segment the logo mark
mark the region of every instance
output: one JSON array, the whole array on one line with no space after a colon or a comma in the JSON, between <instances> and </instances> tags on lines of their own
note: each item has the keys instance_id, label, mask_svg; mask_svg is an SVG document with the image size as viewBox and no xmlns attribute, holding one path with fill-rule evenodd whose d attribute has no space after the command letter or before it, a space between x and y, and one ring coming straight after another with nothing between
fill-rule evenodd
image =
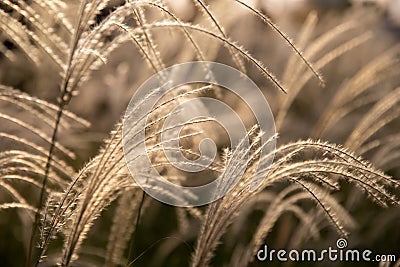
<instances>
[{"instance_id":1,"label":"logo mark","mask_svg":"<svg viewBox=\"0 0 400 267\"><path fill-rule=\"evenodd\" d=\"M267 101L261 91L249 77L234 68L223 64L212 62L199 61L179 64L165 69L155 74L142 84L133 96L126 110L122 127L122 140L124 155L127 166L135 181L147 194L160 201L171 205L183 207L198 206L210 203L226 195L239 181L246 170L246 163L251 153L249 136L244 123L239 115L227 104L223 100L204 96L198 97L193 93L196 89L184 91L177 95L175 91L186 86L205 84L212 86L217 86L234 94L250 109L260 132L259 159L255 174L261 173L265 176L273 160L275 147L275 128L274 119ZM198 123L212 121L218 123L227 133L230 143L230 157L218 178L207 184L199 186L183 186L172 182L162 177L155 165L165 164L165 162L157 164L157 160L149 155L155 151L162 152L170 165L179 170L189 173L198 173L210 167L217 156L218 148L214 141L208 138L199 141L199 156L195 159L189 159L182 153L180 141L186 127L194 123ZM253 192L262 182L261 175L254 175L250 188ZM173 101L179 103L171 109L166 111L166 107ZM157 139L156 145L148 146L151 138ZM159 123L163 123L162 129L155 129ZM185 137L191 137L190 133Z\"/></svg>"},{"instance_id":2,"label":"logo mark","mask_svg":"<svg viewBox=\"0 0 400 267\"><path fill-rule=\"evenodd\" d=\"M343 238L339 238L336 243L337 248L341 249L346 248L348 244L346 239Z\"/></svg>"}]
</instances>

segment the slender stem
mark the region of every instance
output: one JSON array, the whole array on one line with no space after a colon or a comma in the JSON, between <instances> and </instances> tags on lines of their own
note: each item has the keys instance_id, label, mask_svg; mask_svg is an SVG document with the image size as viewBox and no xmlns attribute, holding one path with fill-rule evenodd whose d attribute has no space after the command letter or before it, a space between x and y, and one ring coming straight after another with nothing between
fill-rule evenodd
<instances>
[{"instance_id":1,"label":"slender stem","mask_svg":"<svg viewBox=\"0 0 400 267\"><path fill-rule=\"evenodd\" d=\"M141 201L138 208L138 214L136 218L136 222L133 234L133 236L131 239L129 247L129 250L127 266L129 266L129 262L131 262L131 258L133 254L134 246L134 240L139 228L139 224L143 205L146 195L144 191L142 191L142 196Z\"/></svg>"},{"instance_id":2,"label":"slender stem","mask_svg":"<svg viewBox=\"0 0 400 267\"><path fill-rule=\"evenodd\" d=\"M32 228L30 239L28 256L24 266L29 267L33 257L35 237L39 226L40 213L42 209L49 174L53 158L54 151L60 122L63 115L64 108L68 105L72 97L72 91L68 89L69 85L69 81L72 73L73 65L72 63L76 49L78 45L79 37L81 36L80 27L82 19L86 4L86 1L83 1L80 6L79 16L75 26L74 32L73 36L71 40L71 47L68 58L68 62L64 75L61 88L62 88L59 99L59 103L55 122L52 134L51 141L46 163L44 176L37 206L38 210L35 215L35 219L33 223ZM41 262L39 257L34 265L37 266Z\"/></svg>"}]
</instances>

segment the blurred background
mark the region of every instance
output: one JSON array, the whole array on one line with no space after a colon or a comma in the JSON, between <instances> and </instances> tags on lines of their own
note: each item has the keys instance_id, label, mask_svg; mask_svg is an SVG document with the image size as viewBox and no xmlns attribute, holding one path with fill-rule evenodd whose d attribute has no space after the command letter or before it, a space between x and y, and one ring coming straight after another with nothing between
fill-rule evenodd
<instances>
[{"instance_id":1,"label":"blurred background","mask_svg":"<svg viewBox=\"0 0 400 267\"><path fill-rule=\"evenodd\" d=\"M279 135L278 145L301 139L316 138L335 143L344 144L357 123L371 108L373 103L343 117L324 132L318 132L319 123L327 108L339 90L347 85L367 65L400 44L400 0L246 0L247 4L260 10L279 26L305 53L310 52L312 62L321 62L321 72L326 81L326 86L322 88L314 78L306 80L289 105L286 115L280 109L290 96L290 89L300 82L300 78L309 74L303 69L296 73L286 73L294 53L280 36L247 10L235 3L224 0L207 2L231 39L236 41L267 66L281 80L289 87L289 95L283 95L252 66L247 64L248 74L263 91L276 117ZM106 64L95 71L90 79L83 84L67 108L92 123L89 128L60 132L59 139L77 154L77 158L72 164L76 170L94 156L116 122L120 120L132 95L139 86L152 75L152 71L132 44L127 43L112 53ZM336 196L355 218L357 226L351 233L348 245L353 248L370 249L376 253L400 255L400 208L382 209L347 185ZM56 104L61 77L55 72L51 61L43 58L38 67L29 61L8 38L0 33L0 83L23 91ZM139 228L134 251L138 254L163 237L175 234L177 224L176 209L148 199L148 207ZM20 222L16 211L1 211L0 216L0 257L3 266L22 266L21 251L26 251L24 224ZM322 226L321 240L304 239L300 244L296 243L294 233L300 226L294 216L284 215L278 222L265 242L270 247L275 249L295 247L306 248L325 248L334 245L338 236L332 229ZM137 260L137 266L185 266L190 258L190 246L176 239L168 239L153 247ZM193 50L180 33L174 31L154 30L154 37L166 66L195 59ZM246 219L231 227L239 229L224 237L213 261L215 267L227 262L237 243L247 241L262 214L256 210ZM198 10L191 0L165 0L168 5L178 17L185 21L210 27L210 23ZM234 65L228 52L220 43L204 35L193 33L206 53L206 59ZM112 205L95 225L95 233L88 240L91 255L102 254L94 248L107 241L107 235L100 235L109 228L112 219L114 206ZM394 74L367 88L371 94L383 96L400 85L400 76ZM196 220L190 218L190 228L180 236L192 246L200 224ZM308 50L322 36L336 29L335 36L314 53ZM400 131L399 119L386 126L380 135L389 136ZM400 178L400 162L393 162L384 170L394 177ZM65 5L65 11L72 20L77 6L76 0ZM323 263L312 265L308 263L274 263L274 266L327 266ZM158 21L163 18L153 10L146 10L148 17ZM362 155L373 162L379 163L379 156L369 153ZM336 262L328 266L358 266L353 263ZM124 1L112 0L109 5L110 11ZM245 115L240 103L236 103L237 111ZM393 61L399 61L399 53L392 53ZM364 264L359 266L378 266L378 263ZM7 145L0 140L1 151ZM0 128L12 127L2 122ZM348 44L339 51L334 50L344 44ZM236 100L227 97L233 106ZM255 261L252 266L264 266ZM324 58L328 53L333 59ZM398 63L393 68L399 69Z\"/></svg>"}]
</instances>

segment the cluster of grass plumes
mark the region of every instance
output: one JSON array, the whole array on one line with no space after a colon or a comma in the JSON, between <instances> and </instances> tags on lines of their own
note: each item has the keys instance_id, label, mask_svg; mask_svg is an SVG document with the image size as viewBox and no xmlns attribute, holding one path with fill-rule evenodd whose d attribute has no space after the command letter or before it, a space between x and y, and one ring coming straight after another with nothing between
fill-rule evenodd
<instances>
[{"instance_id":1,"label":"cluster of grass plumes","mask_svg":"<svg viewBox=\"0 0 400 267\"><path fill-rule=\"evenodd\" d=\"M211 8L204 0L193 0L194 15L189 22L182 19L162 0L116 1L98 0L62 1L5 1L0 2L0 52L11 66L18 58L23 58L39 69L47 63L59 82L59 94L55 105L7 86L0 86L0 147L0 212L6 217L14 208L19 218L21 233L26 265L97 266L134 265L159 245L156 255L159 265L181 264L207 267L215 256L218 263L244 267L252 263L258 249L280 223L283 214L292 213L298 219L288 218L291 237L289 246L299 247L311 239L319 240L327 225L336 230L335 236L349 236L359 223L346 208L362 206L356 198L361 190L374 202L383 207L399 205L399 182L388 174L399 172L400 140L398 132L400 109L398 45L394 45L375 58L340 85L336 84L333 95L309 132L309 139L280 143L286 134L291 137L286 124L292 122L293 105L314 78L321 87L324 83L319 71L335 60L364 44L373 37L373 32L361 32L356 19L346 21L315 37L318 20L316 12L309 13L295 43L261 11L240 0L229 1L231 12L241 20L252 15L278 38L291 55L278 78L258 59L229 37L227 29L234 26L234 18L223 16L226 9L224 1L216 1ZM225 179L234 179L237 173L245 173L231 191L221 199L201 208L174 208L162 206L149 198L135 182L126 166L122 143L122 123L118 121L95 154L83 165L76 160L77 154L63 141L70 134L78 141L80 136L73 134L88 128L90 123L67 110L71 101L77 101L97 72L108 65L113 53L126 48L129 42L141 57L133 66L157 72L172 64L188 60L218 60L220 47L226 47L225 59L239 70L253 74L254 68L269 81L265 86L268 91L276 91L272 103L279 135L274 162L267 169L257 169L257 163L270 160L273 154L261 155L263 133L255 126L248 129L249 147L240 147L233 151L222 147L226 140L221 140L218 160L209 166L206 173L212 178L222 173ZM241 106L214 86L190 86L176 89L139 120L149 119L144 129L132 128L133 135L145 132L149 156L154 166L167 179L178 184L190 183L191 177L176 172L163 153L162 126L170 110L187 99L205 95ZM183 146L180 152L193 159L199 156L196 145L214 122L212 118L189 121L179 139ZM347 130L339 131L338 145L320 140L331 140L326 134L336 125ZM167 232L152 244L143 241L148 233L151 238L156 231ZM174 221L161 226L153 219L166 217ZM256 191L250 190L253 179L263 181ZM251 223L243 238L234 238ZM356 118L356 124L344 121L352 116ZM340 203L332 192L342 193ZM175 250L187 255L172 257ZM160 193L179 197L160 188ZM136 107L146 104L146 96ZM179 51L172 56L166 52L175 50ZM190 250L178 248L183 243ZM148 171L141 168L137 174Z\"/></svg>"}]
</instances>

